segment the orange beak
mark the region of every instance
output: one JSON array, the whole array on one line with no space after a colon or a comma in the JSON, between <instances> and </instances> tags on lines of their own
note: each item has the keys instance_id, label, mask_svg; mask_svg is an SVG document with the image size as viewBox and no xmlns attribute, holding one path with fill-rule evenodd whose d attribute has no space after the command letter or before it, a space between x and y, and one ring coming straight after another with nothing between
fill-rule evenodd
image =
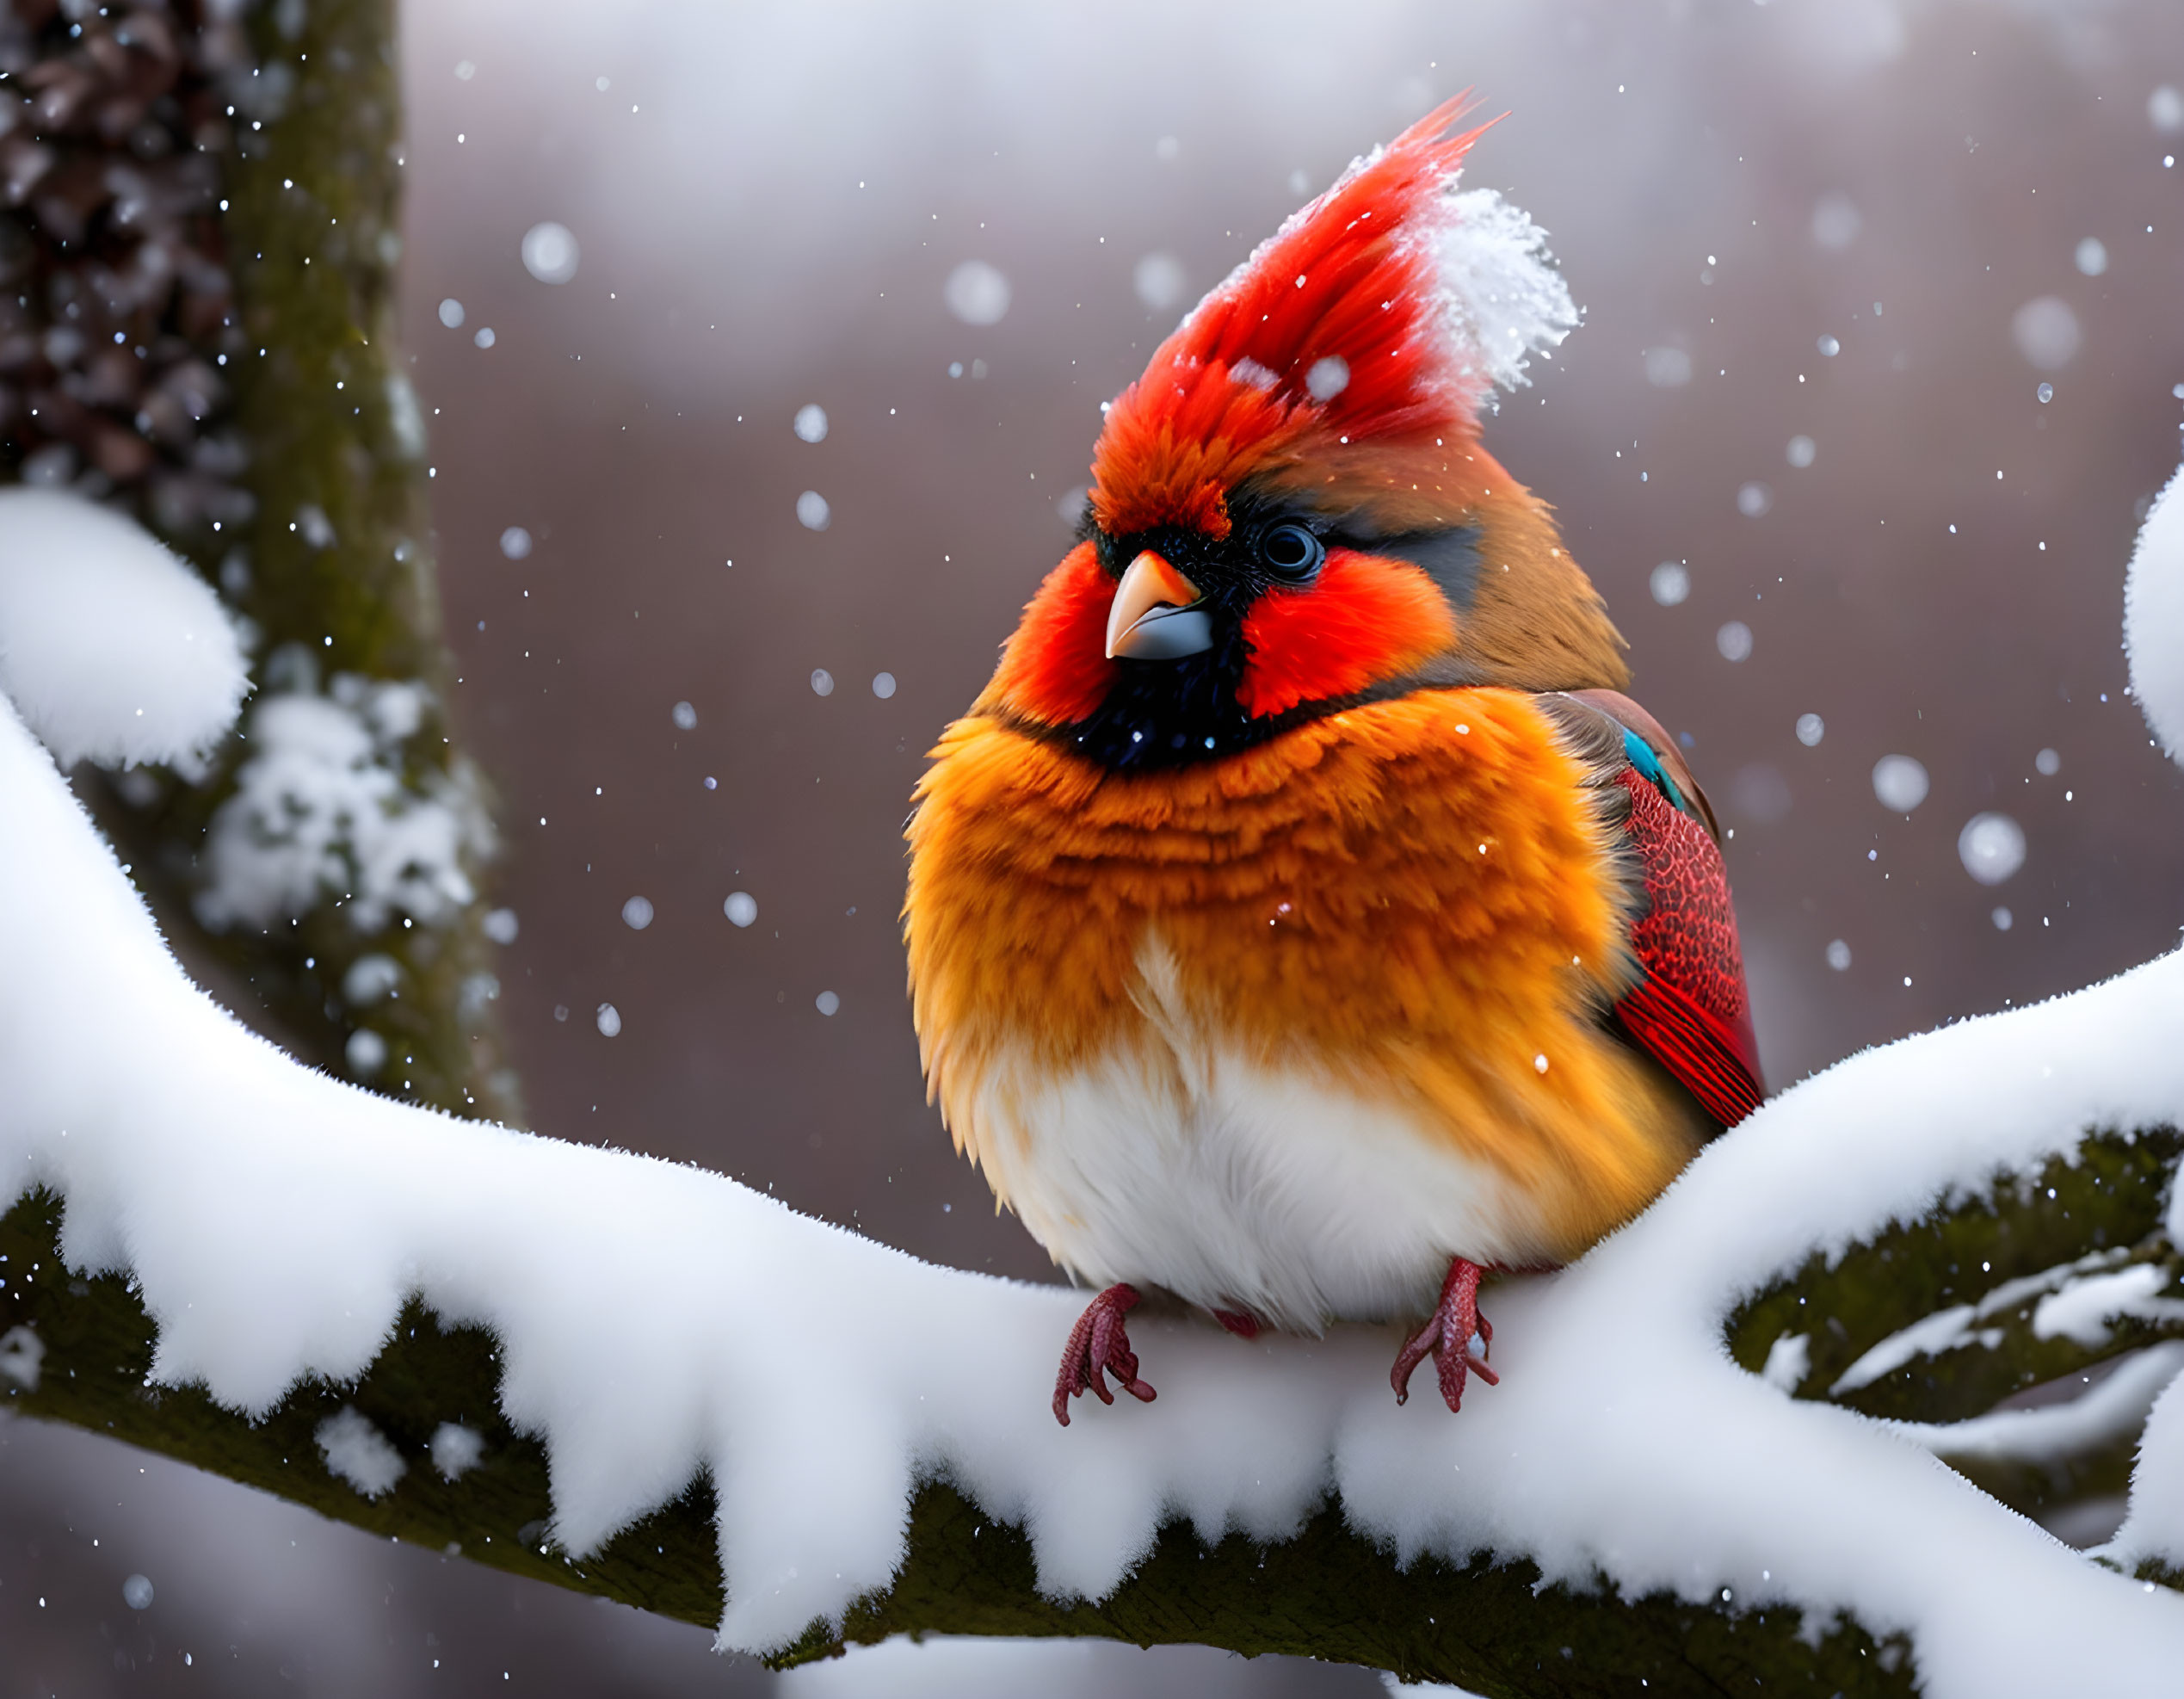
<instances>
[{"instance_id":1,"label":"orange beak","mask_svg":"<svg viewBox=\"0 0 2184 1699\"><path fill-rule=\"evenodd\" d=\"M1213 646L1210 620L1201 606L1203 593L1157 553L1148 550L1138 555L1121 578L1112 604L1105 637L1107 658L1171 659L1204 652Z\"/></svg>"}]
</instances>

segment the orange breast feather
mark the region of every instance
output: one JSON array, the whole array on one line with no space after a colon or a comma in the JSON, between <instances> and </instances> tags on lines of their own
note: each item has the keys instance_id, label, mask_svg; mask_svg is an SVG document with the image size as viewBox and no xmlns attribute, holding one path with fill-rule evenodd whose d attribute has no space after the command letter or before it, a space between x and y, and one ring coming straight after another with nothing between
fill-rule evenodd
<instances>
[{"instance_id":1,"label":"orange breast feather","mask_svg":"<svg viewBox=\"0 0 2184 1699\"><path fill-rule=\"evenodd\" d=\"M992 1124L983 1089L1003 1066L1060 1078L1117 1049L1151 1053L1162 1045L1131 993L1149 939L1166 947L1189 1003L1228 1052L1255 1064L1312 1067L1344 1090L1400 1107L1425 1137L1501 1168L1537 1205L1546 1257L1568 1257L1644 1206L1696 1148L1688 1112L1651 1070L1599 1028L1597 1013L1628 980L1626 874L1613 860L1576 764L1537 706L1521 692L1474 689L1424 693L1334 714L1222 763L1142 776L1115 775L983 716L951 726L918 792L904 917L916 1022L931 1085L959 1144L978 1161L993 1138L1038 1139L1038 1127Z\"/></svg>"}]
</instances>

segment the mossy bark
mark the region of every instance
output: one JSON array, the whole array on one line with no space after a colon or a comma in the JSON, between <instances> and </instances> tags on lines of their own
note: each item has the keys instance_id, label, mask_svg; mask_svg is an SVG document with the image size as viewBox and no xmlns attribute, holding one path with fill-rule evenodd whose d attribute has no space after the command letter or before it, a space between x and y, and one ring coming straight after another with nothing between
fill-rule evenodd
<instances>
[{"instance_id":1,"label":"mossy bark","mask_svg":"<svg viewBox=\"0 0 2184 1699\"><path fill-rule=\"evenodd\" d=\"M1621 1694L1713 1695L1738 1691L1856 1695L1910 1693L1916 1674L1901 1641L1880 1642L1848 1620L1811 1642L1798 1615L1546 1586L1529 1563L1421 1561L1405 1568L1324 1507L1295 1540L1268 1545L1235 1535L1207 1547L1183 1523L1164 1528L1152 1553L1110 1598L1061 1606L1037 1593L1028 1541L1021 1529L993 1522L945 1481L933 1481L912 1501L907 1561L888 1591L854 1604L838 1633L817 1623L780 1661L792 1664L898 1633L1101 1636L1138 1643L1188 1642L1354 1662L1497 1696ZM722 1585L706 1480L581 1561L554 1550L544 1536L551 1503L543 1449L500 1418L494 1342L472 1329L447 1332L412 1304L379 1359L354 1387L301 1386L263 1423L250 1424L196 1391L150 1386L153 1328L124 1281L71 1279L59 1264L57 1201L37 1193L0 1219L0 1330L27 1324L46 1347L35 1389L12 1389L15 1409L112 1433L370 1529L694 1622L718 1621ZM1922 1316L2112 1245L2135 1260L2170 1260L2162 1207L2184 1142L2172 1129L2100 1135L2033 1179L2008 1177L1759 1293L1731 1319L1728 1340L1738 1360L1756 1371L1781 1333L1807 1333L1812 1363L1799 1395L1819 1397L1861 1353ZM2041 1339L2014 1321L1995 1340L1913 1365L1840 1400L1903 1417L1944 1421L1977 1412L1998 1396L2125 1351L2163 1330L2124 1321L2102 1347ZM345 1403L371 1418L410 1463L392 1491L369 1500L328 1472L312 1435ZM2061 1486L2054 1472L1993 1472L1988 1487L2035 1498L2113 1486L2119 1450L2110 1443ZM447 1420L468 1425L487 1442L480 1465L450 1482L427 1461L433 1431ZM2144 1577L2173 1585L2179 1578L2150 1565Z\"/></svg>"}]
</instances>

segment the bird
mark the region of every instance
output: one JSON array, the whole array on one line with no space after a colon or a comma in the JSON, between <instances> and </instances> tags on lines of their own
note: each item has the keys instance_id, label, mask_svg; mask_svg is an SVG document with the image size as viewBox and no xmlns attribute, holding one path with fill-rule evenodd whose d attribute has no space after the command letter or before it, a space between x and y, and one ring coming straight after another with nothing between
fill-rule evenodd
<instances>
[{"instance_id":1,"label":"bird","mask_svg":"<svg viewBox=\"0 0 2184 1699\"><path fill-rule=\"evenodd\" d=\"M1627 695L1626 645L1544 502L1487 452L1484 423L1580 321L1541 229L1494 190L1461 188L1462 165L1480 135L1459 96L1360 158L1202 299L1104 413L1077 542L1033 592L987 685L934 748L912 801L903 920L912 1010L927 1084L956 1146L1070 1279L1097 1292L1065 1341L1051 1409L1065 1428L1076 1398L1152 1399L1126 1320L1150 1290L1243 1335L1402 1322L1391 1383L1400 1401L1428 1356L1451 1412L1472 1377L1498 1385L1478 1290L1485 1275L1559 1267L1644 1209L1707 1141L1753 1111L1765 1095L1718 824L1677 739Z\"/></svg>"}]
</instances>

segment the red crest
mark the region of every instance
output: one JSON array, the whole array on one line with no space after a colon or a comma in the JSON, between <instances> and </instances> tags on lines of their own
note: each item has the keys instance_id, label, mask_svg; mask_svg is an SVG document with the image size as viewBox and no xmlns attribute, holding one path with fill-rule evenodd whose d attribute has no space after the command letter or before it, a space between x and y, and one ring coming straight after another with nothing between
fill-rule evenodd
<instances>
[{"instance_id":1,"label":"red crest","mask_svg":"<svg viewBox=\"0 0 2184 1699\"><path fill-rule=\"evenodd\" d=\"M1422 466L1447 473L1454 452L1476 444L1478 415L1495 384L1521 385L1527 356L1557 345L1578 320L1565 286L1545 256L1543 232L1491 190L1455 191L1463 159L1484 127L1449 136L1461 99L1443 105L1386 146L1360 160L1207 295L1155 353L1144 374L1111 405L1094 458L1093 510L1102 528L1117 535L1169 523L1225 535L1227 496L1244 485L1341 510L1385 505L1398 529L1418 517L1389 492L1417 491Z\"/></svg>"}]
</instances>

